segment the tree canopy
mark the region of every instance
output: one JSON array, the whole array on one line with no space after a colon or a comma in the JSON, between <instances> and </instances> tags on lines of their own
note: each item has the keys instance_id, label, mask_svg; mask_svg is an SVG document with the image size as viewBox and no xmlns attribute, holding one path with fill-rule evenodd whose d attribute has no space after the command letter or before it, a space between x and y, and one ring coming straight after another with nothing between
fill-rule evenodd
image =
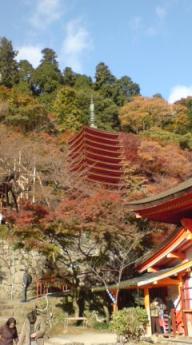
<instances>
[{"instance_id":1,"label":"tree canopy","mask_svg":"<svg viewBox=\"0 0 192 345\"><path fill-rule=\"evenodd\" d=\"M3 86L11 87L18 82L19 77L18 72L18 66L16 60L17 53L14 49L11 41L4 37L3 37L1 38L0 39L0 84L5 85Z\"/></svg>"}]
</instances>

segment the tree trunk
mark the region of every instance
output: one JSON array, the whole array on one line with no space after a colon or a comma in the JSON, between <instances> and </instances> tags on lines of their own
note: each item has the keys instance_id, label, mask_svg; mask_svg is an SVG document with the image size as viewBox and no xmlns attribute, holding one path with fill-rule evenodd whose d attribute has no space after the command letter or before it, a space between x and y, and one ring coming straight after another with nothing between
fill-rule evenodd
<instances>
[{"instance_id":1,"label":"tree trunk","mask_svg":"<svg viewBox=\"0 0 192 345\"><path fill-rule=\"evenodd\" d=\"M108 307L104 305L103 308L105 316L107 323L109 323L110 319L110 315L109 308Z\"/></svg>"},{"instance_id":2,"label":"tree trunk","mask_svg":"<svg viewBox=\"0 0 192 345\"><path fill-rule=\"evenodd\" d=\"M75 317L79 317L80 307L79 309L79 305L78 300L75 296L73 300L73 305L75 312Z\"/></svg>"}]
</instances>

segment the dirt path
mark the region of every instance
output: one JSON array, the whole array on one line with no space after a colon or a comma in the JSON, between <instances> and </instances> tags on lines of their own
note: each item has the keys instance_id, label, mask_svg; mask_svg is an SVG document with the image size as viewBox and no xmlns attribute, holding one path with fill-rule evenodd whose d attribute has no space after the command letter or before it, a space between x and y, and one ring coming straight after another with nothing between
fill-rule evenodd
<instances>
[{"instance_id":1,"label":"dirt path","mask_svg":"<svg viewBox=\"0 0 192 345\"><path fill-rule=\"evenodd\" d=\"M75 335L68 334L61 336L50 338L46 343L45 341L45 345L63 345L77 342L78 343L84 345L98 345L102 344L115 345L116 341L116 335L109 333L97 333L90 332L86 333Z\"/></svg>"}]
</instances>

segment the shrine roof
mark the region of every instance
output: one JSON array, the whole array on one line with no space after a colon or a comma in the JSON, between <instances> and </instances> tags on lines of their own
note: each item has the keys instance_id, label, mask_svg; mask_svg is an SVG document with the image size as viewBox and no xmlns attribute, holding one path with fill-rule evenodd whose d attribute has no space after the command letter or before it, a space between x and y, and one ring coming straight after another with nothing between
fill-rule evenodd
<instances>
[{"instance_id":1,"label":"shrine roof","mask_svg":"<svg viewBox=\"0 0 192 345\"><path fill-rule=\"evenodd\" d=\"M151 273L146 273L120 282L120 285L116 284L113 284L109 286L108 287L109 290L117 289L118 288L122 289L135 288L139 288L137 287L143 288L148 285L157 283L173 276L175 277L178 273L182 272L192 267L192 260L189 261L176 266L161 270L157 272ZM106 290L105 286L101 286L92 288L93 293L94 292L101 292ZM169 280L169 285L173 284L174 285L178 284L178 282L175 278Z\"/></svg>"},{"instance_id":2,"label":"shrine roof","mask_svg":"<svg viewBox=\"0 0 192 345\"><path fill-rule=\"evenodd\" d=\"M166 192L161 193L157 195L134 201L127 203L130 210L135 212L143 218L160 222L176 224L180 224L182 218L192 218L192 177L186 181L177 185L176 187L168 189Z\"/></svg>"},{"instance_id":3,"label":"shrine roof","mask_svg":"<svg viewBox=\"0 0 192 345\"><path fill-rule=\"evenodd\" d=\"M140 206L145 205L155 205L159 204L166 199L166 201L172 199L176 198L186 193L190 190L192 191L192 178L189 179L183 182L172 188L169 188L168 190L157 195L155 195L145 198L137 200L130 202L129 203L130 206L133 206L132 210L140 209Z\"/></svg>"},{"instance_id":4,"label":"shrine roof","mask_svg":"<svg viewBox=\"0 0 192 345\"><path fill-rule=\"evenodd\" d=\"M175 229L174 231L165 238L165 240L160 243L156 247L151 249L141 257L136 260L135 264L138 266L142 264L148 260L149 259L150 259L157 253L163 249L173 241L178 233L178 229Z\"/></svg>"}]
</instances>

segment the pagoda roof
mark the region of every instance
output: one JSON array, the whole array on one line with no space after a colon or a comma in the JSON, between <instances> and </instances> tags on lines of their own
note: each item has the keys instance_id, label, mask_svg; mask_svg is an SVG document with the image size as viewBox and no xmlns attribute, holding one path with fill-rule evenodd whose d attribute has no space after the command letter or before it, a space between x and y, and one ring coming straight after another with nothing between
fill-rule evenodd
<instances>
[{"instance_id":1,"label":"pagoda roof","mask_svg":"<svg viewBox=\"0 0 192 345\"><path fill-rule=\"evenodd\" d=\"M103 184L107 186L117 187L121 186L123 182L123 163L124 159L123 150L123 146L121 145L119 133L115 133L93 128L83 127L81 131L74 136L69 142L69 150L68 159L70 167L70 172L79 175L83 176L84 179L94 182Z\"/></svg>"},{"instance_id":2,"label":"pagoda roof","mask_svg":"<svg viewBox=\"0 0 192 345\"><path fill-rule=\"evenodd\" d=\"M177 224L181 224L181 220L184 218L192 218L192 177L186 181L177 185L176 187L168 189L167 191L154 196L149 197L131 202L128 203L129 209L137 213L140 217L151 220L167 223Z\"/></svg>"}]
</instances>

